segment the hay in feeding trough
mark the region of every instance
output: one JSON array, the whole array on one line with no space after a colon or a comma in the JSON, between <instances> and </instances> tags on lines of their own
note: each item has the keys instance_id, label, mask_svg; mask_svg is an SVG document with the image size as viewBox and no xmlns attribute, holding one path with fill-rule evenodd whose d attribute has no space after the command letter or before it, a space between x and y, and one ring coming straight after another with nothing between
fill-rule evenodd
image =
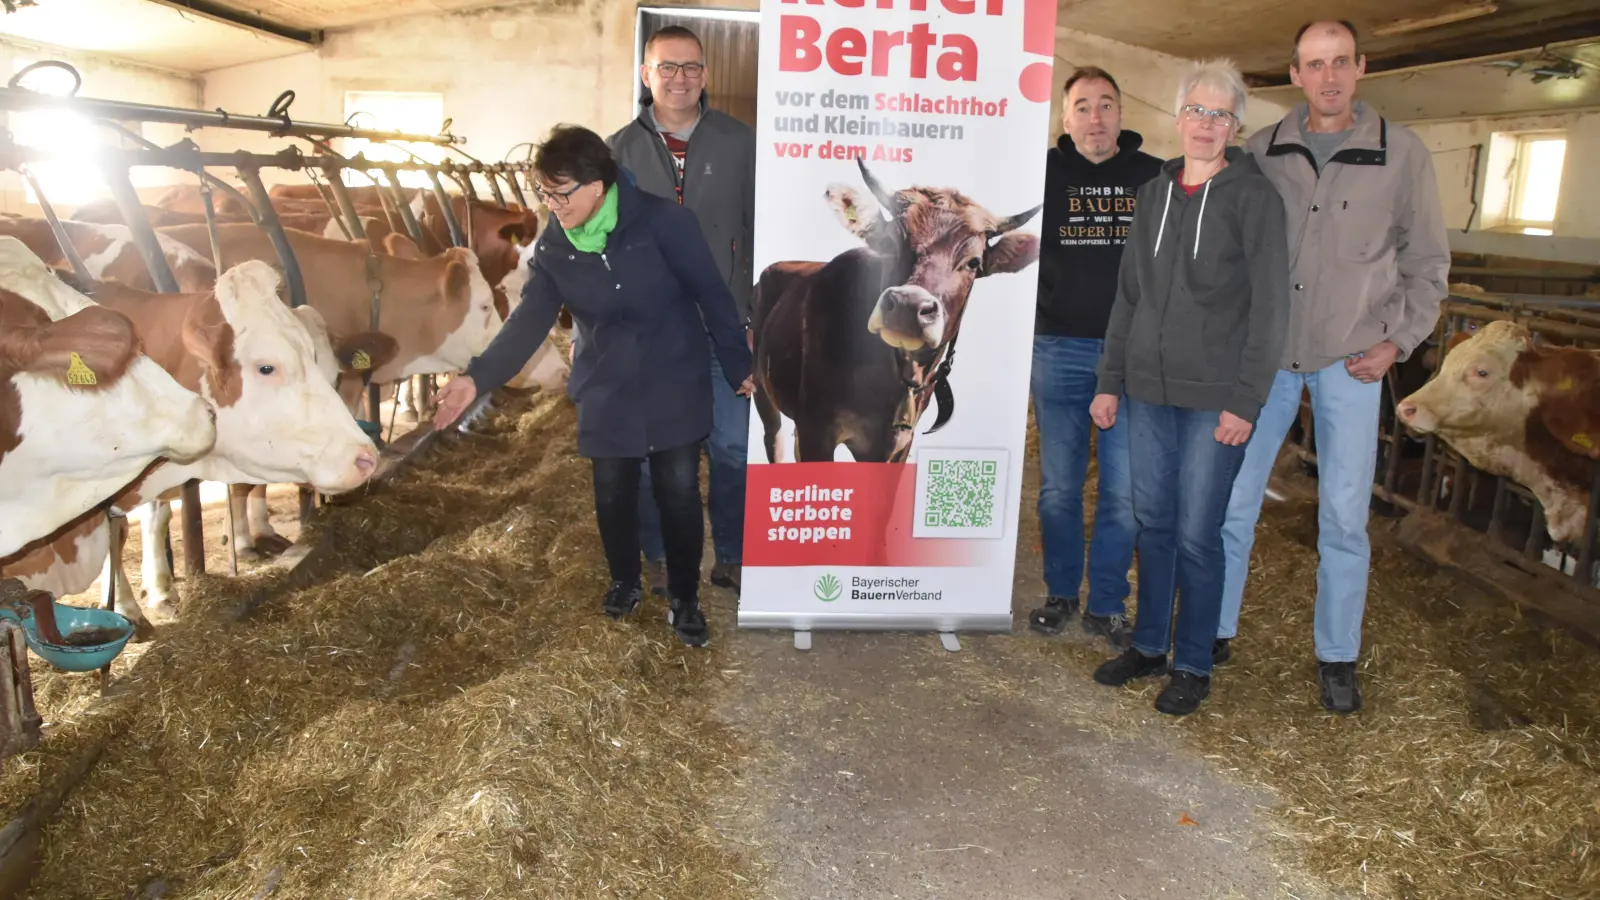
<instances>
[{"instance_id":1,"label":"hay in feeding trough","mask_svg":"<svg viewBox=\"0 0 1600 900\"><path fill-rule=\"evenodd\" d=\"M1321 708L1312 636L1317 570L1315 501L1298 500L1264 506L1233 660L1215 670L1212 694L1197 714L1174 722L1149 709L1162 683L1119 693L1120 706L1172 725L1219 767L1276 792L1282 803L1269 814L1281 849L1336 885L1367 896L1406 898L1600 898L1600 655L1563 632L1529 622L1515 606L1474 596L1453 576L1419 561L1384 537L1381 518L1374 516L1373 564L1363 632L1362 679L1364 710L1351 717L1334 716ZM1106 656L1102 645L1065 645L1087 675Z\"/></svg>"},{"instance_id":2,"label":"hay in feeding trough","mask_svg":"<svg viewBox=\"0 0 1600 900\"><path fill-rule=\"evenodd\" d=\"M721 686L717 651L692 651L676 642L657 602L623 624L609 620L598 609L607 578L593 519L589 466L573 454L574 416L563 400L490 416L483 436L448 442L416 470L361 503L334 509L316 531L337 538L339 557L351 567L324 583L280 597L243 622L221 626L215 613L237 602L252 586L208 577L186 586L184 616L133 676L143 694L139 711L46 836L46 862L32 897L139 896L161 881L168 897L245 899L270 886L273 898L598 897L728 898L756 896L753 864L713 830L713 804L730 783L741 750L713 714L711 694Z\"/></svg>"}]
</instances>

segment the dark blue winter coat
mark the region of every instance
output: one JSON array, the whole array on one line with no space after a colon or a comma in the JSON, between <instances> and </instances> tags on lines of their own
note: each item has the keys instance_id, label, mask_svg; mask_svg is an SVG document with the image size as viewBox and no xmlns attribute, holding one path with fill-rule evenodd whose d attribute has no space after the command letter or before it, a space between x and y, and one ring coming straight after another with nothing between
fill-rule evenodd
<instances>
[{"instance_id":1,"label":"dark blue winter coat","mask_svg":"<svg viewBox=\"0 0 1600 900\"><path fill-rule=\"evenodd\" d=\"M490 346L465 369L481 396L501 386L521 369L546 337L563 305L569 310L581 335L567 386L578 411L577 453L586 458L635 458L705 438L712 428L711 345L715 347L725 378L736 390L751 372L751 358L737 308L691 211L638 189L626 171L618 181L618 220L601 254L578 251L554 218L537 242L520 302Z\"/></svg>"}]
</instances>

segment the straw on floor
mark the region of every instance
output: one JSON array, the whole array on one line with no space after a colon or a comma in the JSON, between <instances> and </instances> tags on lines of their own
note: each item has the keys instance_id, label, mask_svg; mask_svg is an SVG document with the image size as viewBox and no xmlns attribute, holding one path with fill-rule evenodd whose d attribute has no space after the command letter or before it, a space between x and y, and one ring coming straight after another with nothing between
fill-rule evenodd
<instances>
[{"instance_id":1,"label":"straw on floor","mask_svg":"<svg viewBox=\"0 0 1600 900\"><path fill-rule=\"evenodd\" d=\"M741 751L728 728L714 720L708 697L719 688L718 650L689 651L676 641L656 601L622 624L598 614L607 578L593 521L590 470L573 452L574 414L563 397L495 412L481 435L448 441L414 472L362 503L334 510L314 531L335 541L345 573L275 601L244 622L220 626L218 612L248 592L253 582L203 577L184 586L183 617L132 675L140 700L100 764L46 836L46 863L31 898L121 896L364 898L594 897L733 898L757 896L756 866L714 831L711 803L730 787Z\"/></svg>"}]
</instances>

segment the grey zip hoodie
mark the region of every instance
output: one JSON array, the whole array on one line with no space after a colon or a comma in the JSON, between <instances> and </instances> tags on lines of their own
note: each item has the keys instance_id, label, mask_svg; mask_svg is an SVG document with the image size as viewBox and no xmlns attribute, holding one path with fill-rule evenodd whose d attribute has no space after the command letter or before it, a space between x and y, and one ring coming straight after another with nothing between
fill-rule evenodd
<instances>
[{"instance_id":1,"label":"grey zip hoodie","mask_svg":"<svg viewBox=\"0 0 1600 900\"><path fill-rule=\"evenodd\" d=\"M748 323L753 284L752 259L755 183L755 132L745 123L711 107L704 91L700 99L701 117L689 138L683 174L682 204L692 210L726 284L733 295L743 323ZM670 153L655 126L650 92L645 89L637 118L607 138L617 163L633 172L641 189L668 199L678 199L676 168Z\"/></svg>"},{"instance_id":2,"label":"grey zip hoodie","mask_svg":"<svg viewBox=\"0 0 1600 900\"><path fill-rule=\"evenodd\" d=\"M1253 424L1270 392L1286 336L1290 301L1285 216L1282 200L1253 158L1239 147L1225 150L1228 165L1190 197L1179 182L1184 164L1182 157L1165 162L1160 173L1138 190L1137 211L1119 269L1118 288L1098 373L1098 394L1126 394L1147 403L1206 410L1225 410Z\"/></svg>"}]
</instances>

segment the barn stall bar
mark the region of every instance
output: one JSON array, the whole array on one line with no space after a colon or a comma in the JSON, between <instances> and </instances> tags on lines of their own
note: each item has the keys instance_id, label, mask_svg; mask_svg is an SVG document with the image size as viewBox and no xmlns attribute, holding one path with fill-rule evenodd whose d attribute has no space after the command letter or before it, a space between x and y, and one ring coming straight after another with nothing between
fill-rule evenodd
<instances>
[{"instance_id":1,"label":"barn stall bar","mask_svg":"<svg viewBox=\"0 0 1600 900\"><path fill-rule=\"evenodd\" d=\"M528 172L530 162L487 164L469 157L467 165L448 160L434 166L422 161L403 163L339 156L327 143L333 135L459 143L462 139L448 134L432 137L309 123L289 123L284 95L274 106L272 120L129 104L44 97L16 87L0 89L0 108L33 108L42 104L84 104L92 107L99 123L142 145L143 149L103 149L96 158L152 281L162 293L178 293L178 285L147 215L132 187L129 171L136 166L160 166L193 173L199 177L214 261L222 272L212 189L230 195L242 205L255 225L267 233L285 273L291 307L306 304L305 283L288 237L261 178L263 168L310 172L336 224L350 237L363 236L363 225L342 179L346 171L363 174L380 189L394 229L421 244L424 234L399 188L400 172L423 172L429 176L453 246L469 246L472 232L458 223L440 177L451 179L468 199L477 199L471 176L485 177L497 206L506 207L498 179L504 179L513 197L524 198L516 176ZM162 149L117 125L140 117L207 127L268 129L309 140L325 155L307 156L294 147L275 154L204 153L189 142ZM0 148L0 167L15 169L29 179L67 265L86 283L93 280L56 212L28 167L52 159L50 154L8 140ZM27 839L70 785L59 782L29 805L27 813L0 832L0 875L14 876L18 853L28 855ZM185 561L190 575L204 573L204 556L197 481L184 486ZM34 722L25 654L6 653L8 657L21 655L21 672L7 679L6 706L22 714L21 726ZM425 449L432 429L423 425L401 453L386 453L373 483L389 478L413 455ZM206 170L211 167L233 167L251 194L249 198ZM65 780L81 778L93 763L93 755L73 764ZM369 415L378 420L376 385L368 385ZM492 398L484 396L473 410L480 415ZM377 317L379 298L375 290L372 314ZM102 667L102 691L111 664ZM314 178L318 171L328 176L326 185ZM301 503L303 520L312 514L306 504ZM120 551L113 527L112 553ZM470 419L457 427L465 432Z\"/></svg>"},{"instance_id":2,"label":"barn stall bar","mask_svg":"<svg viewBox=\"0 0 1600 900\"><path fill-rule=\"evenodd\" d=\"M295 121L287 116L293 92L281 93L265 117L240 116L221 111L209 112L40 94L13 86L0 91L0 109L60 108L78 112L141 144L146 150L124 158L109 150L101 154L101 166L156 282L169 290L172 282L148 222L133 194L127 173L131 166L168 166L200 175L210 222L211 187L230 193L271 239L285 270L294 306L304 303L304 281L260 177L263 167L309 172L338 227L354 240L366 235L340 173L347 170L363 174L377 186L393 228L422 243L421 228L399 189L399 172L427 173L453 246L470 246L440 180L441 174L457 184L468 198L476 198L471 179L474 173L486 178L499 206L506 206L496 178L504 178L519 201L524 197L515 175L527 173L527 162L486 164L472 158L466 165L448 159L437 165L366 160L363 155L348 159L333 152L328 142L335 137L354 137L383 142L425 142L456 148L466 139L446 133L431 136ZM201 154L190 144L160 149L115 123L135 121L174 123L193 128L245 129L307 140L327 155L307 158L293 147L274 155ZM253 196L247 199L232 186L204 171L207 166L234 166ZM368 392L369 432L377 433L379 399L375 384ZM200 545L197 520L187 513L184 519L186 544L192 549ZM18 149L13 165L46 159L47 155ZM203 571L204 559L186 548L189 571ZM302 495L302 518L310 514L311 498ZM53 212L45 200L45 213L62 238ZM72 71L68 65L50 62L28 67L57 66ZM319 171L328 176L326 186L315 176ZM194 485L186 490L198 497Z\"/></svg>"},{"instance_id":3,"label":"barn stall bar","mask_svg":"<svg viewBox=\"0 0 1600 900\"><path fill-rule=\"evenodd\" d=\"M1443 303L1432 340L1386 374L1380 410L1377 468L1371 490L1380 510L1401 519L1396 532L1402 541L1435 561L1455 568L1480 585L1557 619L1592 641L1600 639L1600 465L1594 463L1587 487L1587 513L1579 534L1564 542L1551 538L1544 507L1531 488L1510 477L1482 471L1435 433L1421 435L1409 431L1396 412L1402 400L1438 376L1450 342L1470 336L1491 321L1514 322L1526 328L1537 345L1600 349L1600 300L1591 293L1600 282L1600 269L1514 261L1495 265L1453 265L1450 295ZM1309 396L1302 396L1301 414L1286 443L1291 454L1311 473L1317 465Z\"/></svg>"}]
</instances>

